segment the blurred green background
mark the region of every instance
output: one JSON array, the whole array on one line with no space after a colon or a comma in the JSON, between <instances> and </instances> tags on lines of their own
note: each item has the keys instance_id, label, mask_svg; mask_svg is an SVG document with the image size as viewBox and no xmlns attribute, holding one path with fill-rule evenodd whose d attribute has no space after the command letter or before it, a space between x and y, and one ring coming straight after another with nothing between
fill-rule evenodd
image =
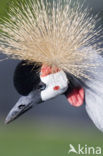
<instances>
[{"instance_id":1,"label":"blurred green background","mask_svg":"<svg viewBox=\"0 0 103 156\"><path fill-rule=\"evenodd\" d=\"M85 114L85 112L81 113L82 110L80 110L80 116L77 114L75 112L79 110L78 109L70 108L71 114L75 114L75 117L69 116L63 117L60 115L55 116L53 113L53 109L55 109L56 104L51 111L51 115L43 116L30 116L31 113L28 114L28 116L25 116L21 119L20 119L9 125L5 125L3 124L4 118L5 117L1 115L0 126L0 156L68 156L69 144L73 144L76 149L78 144L92 146L94 147L99 146L102 148L102 156L103 154L103 133L100 132L93 124ZM102 10L103 10L103 0L87 0L87 4L91 7L93 7L93 12L98 12ZM7 16L8 10L9 5L11 4L11 0L0 0L0 17L2 17ZM68 108L64 108L65 114L70 113L65 110ZM61 109L65 106L60 105ZM48 106L49 107L50 107L49 111L50 113L51 106ZM71 156L76 154L69 154ZM1 92L3 90L0 90L0 94ZM4 112L5 107L4 109L2 109ZM43 106L46 108L47 106ZM13 101L13 99L10 100ZM5 95L3 98L4 99ZM67 104L66 102L65 105ZM83 110L84 112L84 107Z\"/></svg>"},{"instance_id":2,"label":"blurred green background","mask_svg":"<svg viewBox=\"0 0 103 156\"><path fill-rule=\"evenodd\" d=\"M29 122L25 123L19 123L15 125L14 123L6 127L2 125L1 129L0 130L0 155L3 156L19 156L17 155L24 156L66 156L70 155L71 156L76 154L68 154L69 148L69 144L72 144L77 150L77 145L80 144L83 146L86 145L95 147L99 146L103 149L103 134L96 130L89 128L88 129L85 125L81 124L81 128L77 128L75 124L75 126L72 125L68 126L62 123L64 122L53 124L55 123L48 123L48 121L40 121L40 119L37 123L37 121L33 121L33 123Z\"/></svg>"}]
</instances>

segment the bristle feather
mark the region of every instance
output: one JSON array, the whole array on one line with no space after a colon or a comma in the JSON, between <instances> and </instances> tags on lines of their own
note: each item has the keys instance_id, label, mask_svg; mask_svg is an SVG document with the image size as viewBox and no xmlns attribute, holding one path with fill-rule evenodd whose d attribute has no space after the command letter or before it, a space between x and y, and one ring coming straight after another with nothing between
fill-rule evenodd
<instances>
[{"instance_id":1,"label":"bristle feather","mask_svg":"<svg viewBox=\"0 0 103 156\"><path fill-rule=\"evenodd\" d=\"M33 0L25 1L23 3L16 3L16 7L12 6L9 13L9 19L5 19L0 25L1 32L0 33L0 49L3 53L11 56L18 59L23 60L27 60L32 63L36 62L49 65L50 66L55 66L70 73L79 78L81 77L88 78L90 77L85 73L92 69L99 65L99 62L93 62L95 55L91 50L87 52L86 48L82 47L90 47L96 51L96 53L100 53L103 49L98 46L101 42L97 43L95 37L101 33L101 29L95 30L96 20L91 16L89 16L88 9L82 9L83 6L78 3L78 0L72 7L72 0L57 0L57 2L53 0L52 6L50 2L42 0L33 1Z\"/></svg>"}]
</instances>

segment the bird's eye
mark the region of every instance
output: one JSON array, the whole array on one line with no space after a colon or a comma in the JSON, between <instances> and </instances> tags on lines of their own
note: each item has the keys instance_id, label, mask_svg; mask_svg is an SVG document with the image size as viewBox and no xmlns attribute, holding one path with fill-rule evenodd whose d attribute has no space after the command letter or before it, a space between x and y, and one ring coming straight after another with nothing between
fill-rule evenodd
<instances>
[{"instance_id":1,"label":"bird's eye","mask_svg":"<svg viewBox=\"0 0 103 156\"><path fill-rule=\"evenodd\" d=\"M39 89L42 91L43 90L46 88L46 84L45 84L42 82L40 82L38 88Z\"/></svg>"}]
</instances>

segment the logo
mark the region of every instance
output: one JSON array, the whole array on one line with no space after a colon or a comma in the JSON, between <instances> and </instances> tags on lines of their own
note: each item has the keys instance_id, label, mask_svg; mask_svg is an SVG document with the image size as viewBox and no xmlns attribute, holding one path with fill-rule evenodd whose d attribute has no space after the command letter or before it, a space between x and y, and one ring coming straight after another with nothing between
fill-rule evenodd
<instances>
[{"instance_id":1,"label":"logo","mask_svg":"<svg viewBox=\"0 0 103 156\"><path fill-rule=\"evenodd\" d=\"M69 148L68 154L73 153L77 154L77 155L81 154L79 155L88 155L86 154L91 155L101 155L102 153L102 148L98 146L96 147L91 146L90 148L88 145L81 146L83 145L78 144L76 148L71 144L70 143Z\"/></svg>"}]
</instances>

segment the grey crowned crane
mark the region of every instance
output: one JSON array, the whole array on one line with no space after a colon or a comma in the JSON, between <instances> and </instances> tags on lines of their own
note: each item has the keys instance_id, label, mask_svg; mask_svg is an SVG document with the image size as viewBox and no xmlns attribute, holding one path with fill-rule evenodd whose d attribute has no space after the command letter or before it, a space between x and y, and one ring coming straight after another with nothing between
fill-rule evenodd
<instances>
[{"instance_id":1,"label":"grey crowned crane","mask_svg":"<svg viewBox=\"0 0 103 156\"><path fill-rule=\"evenodd\" d=\"M14 75L14 85L19 94L23 95L22 96L18 101L14 107L12 109L8 115L5 121L7 123L11 122L13 120L23 113L31 108L31 107L41 103L54 97L61 94L65 94L66 95L68 100L70 103L71 104L77 107L82 105L84 102L84 90L80 84L79 81L73 80L72 76L69 75L69 78L68 78L66 73L56 68L52 70L52 68L48 66L44 65L43 66L31 64L27 64L27 62L25 61L21 61L16 68ZM40 69L40 73L39 71Z\"/></svg>"},{"instance_id":2,"label":"grey crowned crane","mask_svg":"<svg viewBox=\"0 0 103 156\"><path fill-rule=\"evenodd\" d=\"M63 94L67 97L68 103L75 107L78 107L84 104L87 112L90 117L99 130L103 131L103 70L102 66L103 62L103 59L101 55L103 48L101 48L102 42L100 41L100 37L102 33L102 28L95 29L97 24L97 16L91 16L88 9L84 9L82 4L81 6L78 1L73 3L69 0L58 0L51 3L48 1L40 0L36 1L32 0L27 1L19 2L16 4L11 6L8 19L4 19L0 24L0 50L5 54L12 57L12 58L22 60L22 61L16 68L14 75L14 85L18 92L22 95L15 105L11 110L6 119L5 122L8 123L15 119L26 111L35 105L41 104L44 101L48 100L57 96L58 95Z\"/></svg>"}]
</instances>

